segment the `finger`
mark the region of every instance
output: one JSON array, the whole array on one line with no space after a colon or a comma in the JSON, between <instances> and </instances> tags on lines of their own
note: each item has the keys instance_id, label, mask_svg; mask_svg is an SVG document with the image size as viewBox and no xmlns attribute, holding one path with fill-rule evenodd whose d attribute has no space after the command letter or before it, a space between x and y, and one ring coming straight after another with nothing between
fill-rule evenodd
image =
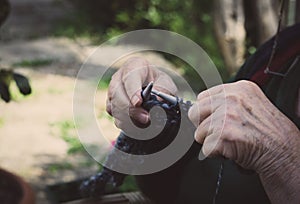
<instances>
[{"instance_id":1,"label":"finger","mask_svg":"<svg viewBox=\"0 0 300 204\"><path fill-rule=\"evenodd\" d=\"M130 119L129 115L125 114L122 112L116 112L115 115L114 119L114 123L116 127L122 130L124 130L129 126L126 123L128 122L125 122L130 120Z\"/></svg>"},{"instance_id":2,"label":"finger","mask_svg":"<svg viewBox=\"0 0 300 204\"><path fill-rule=\"evenodd\" d=\"M157 78L155 80L154 85L154 89L158 91L164 92L164 93L172 95L176 95L177 91L177 88L175 84L171 78L166 74L164 72L158 71Z\"/></svg>"},{"instance_id":3,"label":"finger","mask_svg":"<svg viewBox=\"0 0 300 204\"><path fill-rule=\"evenodd\" d=\"M149 64L147 61L139 58L137 58L125 63L122 78L122 82L124 86L127 95L132 105L136 107L136 106L140 106L142 102L141 90L143 86L147 81L150 76L148 76L149 72L148 68Z\"/></svg>"},{"instance_id":4,"label":"finger","mask_svg":"<svg viewBox=\"0 0 300 204\"><path fill-rule=\"evenodd\" d=\"M111 100L112 96L115 91L116 88L120 85L119 82L121 81L121 77L122 73L121 75L122 70L121 69L119 70L113 75L108 88L108 100Z\"/></svg>"},{"instance_id":5,"label":"finger","mask_svg":"<svg viewBox=\"0 0 300 204\"><path fill-rule=\"evenodd\" d=\"M213 130L212 124L213 122L212 117L209 117L207 118L202 122L200 124L197 128L195 132L194 137L197 142L201 144L203 144L206 137L208 135L212 134Z\"/></svg>"},{"instance_id":6,"label":"finger","mask_svg":"<svg viewBox=\"0 0 300 204\"><path fill-rule=\"evenodd\" d=\"M226 88L227 84L223 84L211 88L198 94L197 98L197 102L191 107L188 113L189 119L193 122L195 126L197 126L210 115L220 106L226 103L225 86Z\"/></svg>"},{"instance_id":7,"label":"finger","mask_svg":"<svg viewBox=\"0 0 300 204\"><path fill-rule=\"evenodd\" d=\"M116 115L115 120L115 124L118 128L132 136L136 135L137 131L138 133L139 128L142 128L148 126L145 124L143 124L134 120L126 113L122 111L118 111L115 115Z\"/></svg>"},{"instance_id":8,"label":"finger","mask_svg":"<svg viewBox=\"0 0 300 204\"><path fill-rule=\"evenodd\" d=\"M111 112L113 117L116 111L120 111L120 110L128 112L127 113L128 115L130 105L131 105L128 97L124 89L122 82L119 81L115 86L115 90L111 94L110 103L111 101Z\"/></svg>"},{"instance_id":9,"label":"finger","mask_svg":"<svg viewBox=\"0 0 300 204\"><path fill-rule=\"evenodd\" d=\"M205 157L213 157L220 156L220 153L218 149L218 133L217 133L214 132L209 135L207 135L203 143L203 145L201 151Z\"/></svg>"},{"instance_id":10,"label":"finger","mask_svg":"<svg viewBox=\"0 0 300 204\"><path fill-rule=\"evenodd\" d=\"M225 87L227 87L227 84L223 84L213 87L201 92L199 95L198 93L197 100L201 100L207 97L212 97L214 95L218 94L223 93L225 97Z\"/></svg>"},{"instance_id":11,"label":"finger","mask_svg":"<svg viewBox=\"0 0 300 204\"><path fill-rule=\"evenodd\" d=\"M137 125L142 124L147 124L149 121L149 115L146 110L145 110L141 107L135 107L130 104L129 99L127 95L123 89L125 88L119 82L120 86L119 84L120 87L115 89L115 93L112 96L112 100L107 102L107 111L114 117L119 120L118 124L119 123L121 123L120 121L127 122L125 121L130 120L131 117ZM120 127L120 125L117 126Z\"/></svg>"},{"instance_id":12,"label":"finger","mask_svg":"<svg viewBox=\"0 0 300 204\"><path fill-rule=\"evenodd\" d=\"M146 110L141 107L130 107L129 110L129 114L131 118L135 121L139 121L137 122L144 124L148 124L150 120L150 118L149 114Z\"/></svg>"},{"instance_id":13,"label":"finger","mask_svg":"<svg viewBox=\"0 0 300 204\"><path fill-rule=\"evenodd\" d=\"M196 101L193 105L189 110L188 112L188 116L189 118L196 127L212 113L211 103L210 98L207 98L203 100L205 101ZM203 104L207 104L208 105L203 105Z\"/></svg>"},{"instance_id":14,"label":"finger","mask_svg":"<svg viewBox=\"0 0 300 204\"><path fill-rule=\"evenodd\" d=\"M110 115L112 115L112 105L110 99L109 101L109 97L106 101L106 112Z\"/></svg>"},{"instance_id":15,"label":"finger","mask_svg":"<svg viewBox=\"0 0 300 204\"><path fill-rule=\"evenodd\" d=\"M208 117L219 107L224 104L223 95L224 94L220 93L211 97L206 97L200 100L197 100L194 104L190 109L188 113L188 116L189 118L193 123L196 127L204 120Z\"/></svg>"}]
</instances>

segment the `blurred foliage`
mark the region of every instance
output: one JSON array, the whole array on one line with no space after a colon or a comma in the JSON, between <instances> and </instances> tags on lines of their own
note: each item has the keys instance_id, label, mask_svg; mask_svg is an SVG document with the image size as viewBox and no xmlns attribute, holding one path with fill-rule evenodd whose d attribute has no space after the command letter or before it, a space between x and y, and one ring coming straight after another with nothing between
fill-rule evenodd
<instances>
[{"instance_id":1,"label":"blurred foliage","mask_svg":"<svg viewBox=\"0 0 300 204\"><path fill-rule=\"evenodd\" d=\"M117 188L111 185L112 184L107 184L105 191L105 194L120 193L135 191L139 190L138 189L138 186L136 182L135 177L131 175L127 175L129 176L126 176L122 184L123 185L118 186ZM100 173L103 169L103 166L100 165L99 167L99 171Z\"/></svg>"},{"instance_id":2,"label":"blurred foliage","mask_svg":"<svg viewBox=\"0 0 300 204\"><path fill-rule=\"evenodd\" d=\"M3 24L7 17L10 12L10 5L8 0L0 0L0 27Z\"/></svg>"},{"instance_id":3,"label":"blurred foliage","mask_svg":"<svg viewBox=\"0 0 300 204\"><path fill-rule=\"evenodd\" d=\"M120 191L118 192L125 192L136 191L138 190L138 186L137 186L134 176L127 176L124 180L123 184L120 186L118 190Z\"/></svg>"},{"instance_id":4,"label":"blurred foliage","mask_svg":"<svg viewBox=\"0 0 300 204\"><path fill-rule=\"evenodd\" d=\"M218 68L224 80L228 79L228 73L224 67L222 58L218 49L213 30L213 20L211 14L213 1L209 0L195 1L197 0L188 0L184 1L176 0L113 0L109 1L89 0L84 1L78 0L68 0L77 8L76 12L73 16L72 22L62 22L58 27L56 35L64 35L71 38L82 37L87 37L93 40L94 43L99 43L110 38L122 33L134 30L150 28L157 29L163 29L175 32L185 36L191 39L200 45L208 54ZM192 79L195 75L191 70L185 73L188 78ZM173 57L171 60L178 66L186 68Z\"/></svg>"},{"instance_id":5,"label":"blurred foliage","mask_svg":"<svg viewBox=\"0 0 300 204\"><path fill-rule=\"evenodd\" d=\"M68 149L67 153L70 154L81 153L85 152L85 150L78 137L77 136L74 122L71 120L65 120L57 122L50 124L50 126L51 126L57 129L58 129L60 137L68 144Z\"/></svg>"},{"instance_id":6,"label":"blurred foliage","mask_svg":"<svg viewBox=\"0 0 300 204\"><path fill-rule=\"evenodd\" d=\"M70 163L66 161L67 162L57 163L53 163L51 164L47 167L50 172L52 173L56 173L60 171L61 170L70 170L74 168L74 166Z\"/></svg>"},{"instance_id":7,"label":"blurred foliage","mask_svg":"<svg viewBox=\"0 0 300 204\"><path fill-rule=\"evenodd\" d=\"M77 168L80 168L89 167L93 166L95 162L94 161L93 159L89 159L85 160L79 161L78 162L76 165L73 161L72 163L68 161L64 160L59 162L49 163L51 164L47 165L47 168L50 173L58 173L63 170L73 170Z\"/></svg>"},{"instance_id":8,"label":"blurred foliage","mask_svg":"<svg viewBox=\"0 0 300 204\"><path fill-rule=\"evenodd\" d=\"M34 59L30 60L23 60L19 62L14 63L13 66L14 67L37 67L50 65L55 61L52 59Z\"/></svg>"},{"instance_id":9,"label":"blurred foliage","mask_svg":"<svg viewBox=\"0 0 300 204\"><path fill-rule=\"evenodd\" d=\"M118 69L112 68L111 68L107 70L106 71L103 75L101 79L99 81L97 87L97 89L102 90L103 90L107 89L111 80L112 76L117 70Z\"/></svg>"},{"instance_id":10,"label":"blurred foliage","mask_svg":"<svg viewBox=\"0 0 300 204\"><path fill-rule=\"evenodd\" d=\"M21 74L17 73L10 69L0 68L0 93L1 99L8 103L9 102L10 102L12 98L14 101L18 101L31 94L32 90L28 78L24 76ZM10 86L13 82L16 86Z\"/></svg>"}]
</instances>

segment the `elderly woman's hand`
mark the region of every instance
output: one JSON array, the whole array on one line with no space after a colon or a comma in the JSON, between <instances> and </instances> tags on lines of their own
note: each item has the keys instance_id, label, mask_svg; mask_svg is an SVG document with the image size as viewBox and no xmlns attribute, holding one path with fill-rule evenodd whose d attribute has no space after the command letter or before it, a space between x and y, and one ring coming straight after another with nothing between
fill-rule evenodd
<instances>
[{"instance_id":1,"label":"elderly woman's hand","mask_svg":"<svg viewBox=\"0 0 300 204\"><path fill-rule=\"evenodd\" d=\"M168 94L175 95L177 90L176 86L170 77L163 72L159 71L154 65L150 65L147 61L141 58L131 58L114 74L110 83L108 92L107 107L107 112L112 115L115 119L115 123L118 128L123 129L128 125L129 118L132 119L135 124L143 126L149 122L149 116L148 112L141 107L142 101L141 93L142 87L147 85L149 82L154 81L154 89L164 92Z\"/></svg>"},{"instance_id":2,"label":"elderly woman's hand","mask_svg":"<svg viewBox=\"0 0 300 204\"><path fill-rule=\"evenodd\" d=\"M198 128L195 133L195 137L196 141L203 144L202 151L205 156L222 156L232 160L247 169L252 169L259 173L264 184L267 192L272 194L271 199L275 197L275 202L278 202L281 194L277 192L272 188L279 189L287 184L300 189L300 133L298 128L270 102L257 85L248 81L239 81L239 82L217 86L203 92L198 95L197 101L189 111L189 117ZM291 184L297 180L297 185ZM290 192L286 188L284 193ZM297 198L300 198L297 192ZM278 178L279 181L274 183Z\"/></svg>"}]
</instances>

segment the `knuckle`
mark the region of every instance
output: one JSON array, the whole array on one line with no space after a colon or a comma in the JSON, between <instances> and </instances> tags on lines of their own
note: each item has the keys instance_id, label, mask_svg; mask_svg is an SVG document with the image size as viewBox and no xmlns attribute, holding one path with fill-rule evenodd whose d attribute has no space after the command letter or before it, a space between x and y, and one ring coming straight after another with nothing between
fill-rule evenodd
<instances>
[{"instance_id":1,"label":"knuckle","mask_svg":"<svg viewBox=\"0 0 300 204\"><path fill-rule=\"evenodd\" d=\"M227 105L223 107L223 108L225 115L226 116L234 114L237 114L237 109L239 108L237 108L239 99L235 98L237 97L232 97L232 99L229 99Z\"/></svg>"},{"instance_id":2,"label":"knuckle","mask_svg":"<svg viewBox=\"0 0 300 204\"><path fill-rule=\"evenodd\" d=\"M240 99L239 95L238 95L234 93L228 93L226 96L226 100L231 103L236 103L240 101Z\"/></svg>"},{"instance_id":3,"label":"knuckle","mask_svg":"<svg viewBox=\"0 0 300 204\"><path fill-rule=\"evenodd\" d=\"M240 84L239 85L247 90L256 90L258 89L258 85L255 83L251 81L247 80L243 80L236 82Z\"/></svg>"},{"instance_id":4,"label":"knuckle","mask_svg":"<svg viewBox=\"0 0 300 204\"><path fill-rule=\"evenodd\" d=\"M199 107L196 102L189 110L188 112L188 116L191 121L197 126L199 123L200 115L198 109L199 111Z\"/></svg>"},{"instance_id":5,"label":"knuckle","mask_svg":"<svg viewBox=\"0 0 300 204\"><path fill-rule=\"evenodd\" d=\"M201 100L208 96L209 96L209 92L210 91L206 90L204 91L203 91L197 95L197 100Z\"/></svg>"},{"instance_id":6,"label":"knuckle","mask_svg":"<svg viewBox=\"0 0 300 204\"><path fill-rule=\"evenodd\" d=\"M225 122L225 123L221 132L220 140L223 146L227 146L229 144L236 143L240 141L241 140L240 136L242 133L238 130L236 126L231 123Z\"/></svg>"},{"instance_id":7,"label":"knuckle","mask_svg":"<svg viewBox=\"0 0 300 204\"><path fill-rule=\"evenodd\" d=\"M231 143L236 141L237 139L235 135L225 130L223 133L222 141L223 145L226 143Z\"/></svg>"},{"instance_id":8,"label":"knuckle","mask_svg":"<svg viewBox=\"0 0 300 204\"><path fill-rule=\"evenodd\" d=\"M225 124L229 125L230 122L231 124L231 122L239 119L239 115L235 109L233 108L227 108L226 117Z\"/></svg>"}]
</instances>

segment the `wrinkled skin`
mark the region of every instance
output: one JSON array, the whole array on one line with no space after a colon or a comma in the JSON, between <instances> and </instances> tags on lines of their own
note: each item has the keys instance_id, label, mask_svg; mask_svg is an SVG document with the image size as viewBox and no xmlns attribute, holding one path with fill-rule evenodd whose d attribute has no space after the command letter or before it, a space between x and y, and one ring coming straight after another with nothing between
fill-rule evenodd
<instances>
[{"instance_id":1,"label":"wrinkled skin","mask_svg":"<svg viewBox=\"0 0 300 204\"><path fill-rule=\"evenodd\" d=\"M115 124L118 128L122 129L127 128L128 124L129 118L130 117L136 125L141 126L149 122L149 116L148 112L141 107L142 102L143 102L141 94L142 87L146 86L149 82L154 81L154 87L152 88L172 95L176 95L177 89L171 78L167 75L148 63L146 60L139 58L130 58L113 76L111 82L109 86L107 104L106 108L108 113L112 115L115 119Z\"/></svg>"},{"instance_id":2,"label":"wrinkled skin","mask_svg":"<svg viewBox=\"0 0 300 204\"><path fill-rule=\"evenodd\" d=\"M209 89L199 94L197 100L189 112L189 117L197 128L195 135L195 140L203 145L202 151L205 156L221 156L234 161L242 167L256 171L259 175L266 191L272 203L298 203L300 200L300 195L298 192L300 188L300 131L293 123L270 102L257 85L249 81L238 81L238 82L217 86ZM109 88L107 106L107 111L115 117L116 125L120 128L126 127L126 114L138 124L146 124L149 120L149 116L147 112L141 108L142 99L140 93L142 86L153 80L155 85L154 88L169 94L176 94L176 87L170 78L165 74L154 68L145 60L139 58L135 58L128 61L113 77ZM299 113L299 104L296 108Z\"/></svg>"},{"instance_id":3,"label":"wrinkled skin","mask_svg":"<svg viewBox=\"0 0 300 204\"><path fill-rule=\"evenodd\" d=\"M194 123L198 127L195 133L195 140L203 145L202 151L205 156L221 156L233 160L244 168L255 170L260 176L265 189L273 203L297 203L300 199L298 192L300 188L300 133L298 128L269 101L257 85L248 81L239 81L234 83L217 86L210 89L199 94L196 102L189 112L189 117ZM224 99L224 91L225 93L225 102Z\"/></svg>"}]
</instances>

